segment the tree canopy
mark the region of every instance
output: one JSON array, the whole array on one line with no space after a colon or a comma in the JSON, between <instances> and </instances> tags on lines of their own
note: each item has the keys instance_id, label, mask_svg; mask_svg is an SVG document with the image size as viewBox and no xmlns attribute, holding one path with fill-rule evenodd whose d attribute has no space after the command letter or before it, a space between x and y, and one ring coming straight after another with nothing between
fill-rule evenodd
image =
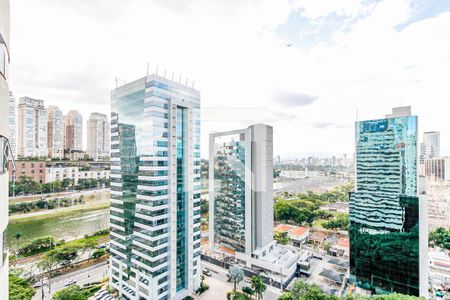
<instances>
[{"instance_id":1,"label":"tree canopy","mask_svg":"<svg viewBox=\"0 0 450 300\"><path fill-rule=\"evenodd\" d=\"M30 300L34 296L36 292L27 281L12 274L9 274L9 300Z\"/></svg>"}]
</instances>

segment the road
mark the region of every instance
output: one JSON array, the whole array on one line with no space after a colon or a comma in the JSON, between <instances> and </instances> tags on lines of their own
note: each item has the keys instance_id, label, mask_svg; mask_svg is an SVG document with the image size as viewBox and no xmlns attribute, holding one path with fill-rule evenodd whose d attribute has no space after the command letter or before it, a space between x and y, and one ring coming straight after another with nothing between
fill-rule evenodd
<instances>
[{"instance_id":1,"label":"road","mask_svg":"<svg viewBox=\"0 0 450 300\"><path fill-rule=\"evenodd\" d=\"M45 298L43 299L49 300L54 293L66 287L65 284L66 280L70 279L74 279L78 282L76 284L81 286L86 283L98 281L107 276L108 265L105 261L96 265L86 268L52 278L50 282L51 288L50 296L48 293L48 288L44 287ZM37 287L36 292L32 300L42 300L42 289Z\"/></svg>"},{"instance_id":2,"label":"road","mask_svg":"<svg viewBox=\"0 0 450 300\"><path fill-rule=\"evenodd\" d=\"M205 261L201 261L201 266L202 270L206 268L210 270L212 274L212 277L205 276L205 283L209 285L209 289L199 296L198 299L207 300L211 299L220 300L226 299L226 294L233 289L233 284L227 281L227 277L228 271L213 264L209 263ZM277 300L280 294L280 289L275 288L271 286L267 286L265 293L264 291L263 300ZM245 286L249 286L251 285L245 282L241 282L239 285L239 289Z\"/></svg>"}]
</instances>

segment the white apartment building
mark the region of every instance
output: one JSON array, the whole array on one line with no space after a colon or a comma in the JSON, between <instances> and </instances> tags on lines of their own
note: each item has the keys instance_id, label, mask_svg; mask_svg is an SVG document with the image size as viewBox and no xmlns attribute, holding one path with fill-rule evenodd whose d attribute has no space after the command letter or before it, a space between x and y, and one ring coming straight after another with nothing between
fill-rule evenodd
<instances>
[{"instance_id":1,"label":"white apartment building","mask_svg":"<svg viewBox=\"0 0 450 300\"><path fill-rule=\"evenodd\" d=\"M423 141L420 145L420 163L423 164L425 160L430 159L437 157L440 157L440 132L438 131L430 131L428 132L424 132L423 135Z\"/></svg>"},{"instance_id":2,"label":"white apartment building","mask_svg":"<svg viewBox=\"0 0 450 300\"><path fill-rule=\"evenodd\" d=\"M17 147L16 143L17 137L17 125L16 104L16 100L12 92L9 92L9 103L8 120L9 120L8 124L9 128L9 141L11 148L12 153L14 158L18 157L17 156Z\"/></svg>"},{"instance_id":3,"label":"white apartment building","mask_svg":"<svg viewBox=\"0 0 450 300\"><path fill-rule=\"evenodd\" d=\"M434 230L439 227L450 228L450 181L439 181L427 179L427 184L428 211L428 224L430 230Z\"/></svg>"},{"instance_id":4,"label":"white apartment building","mask_svg":"<svg viewBox=\"0 0 450 300\"><path fill-rule=\"evenodd\" d=\"M64 149L75 150L82 150L82 129L83 117L79 112L75 110L70 110L68 114L64 116Z\"/></svg>"},{"instance_id":5,"label":"white apartment building","mask_svg":"<svg viewBox=\"0 0 450 300\"><path fill-rule=\"evenodd\" d=\"M188 86L153 74L116 88L111 92L111 200L110 215L111 237L110 268L110 286L127 299L176 299L182 299L193 294L200 286L200 244L201 240L200 223L200 92Z\"/></svg>"},{"instance_id":6,"label":"white apartment building","mask_svg":"<svg viewBox=\"0 0 450 300\"><path fill-rule=\"evenodd\" d=\"M210 160L209 169L209 204L210 210L209 228L210 232L209 237L211 251L214 255L233 256L241 263L250 268L264 269L276 279L283 278L283 282L288 282L295 274L298 256L296 252L277 244L273 237L273 127L263 124L257 124L244 129L210 134L209 153Z\"/></svg>"},{"instance_id":7,"label":"white apartment building","mask_svg":"<svg viewBox=\"0 0 450 300\"><path fill-rule=\"evenodd\" d=\"M61 110L56 106L49 106L47 109L47 129L48 151L48 158L58 158L60 159L64 157L64 136L63 115Z\"/></svg>"},{"instance_id":8,"label":"white apartment building","mask_svg":"<svg viewBox=\"0 0 450 300\"><path fill-rule=\"evenodd\" d=\"M109 156L110 146L110 125L107 117L105 114L95 113L91 113L91 114L87 122L87 152L90 158L97 160L104 158Z\"/></svg>"},{"instance_id":9,"label":"white apartment building","mask_svg":"<svg viewBox=\"0 0 450 300\"><path fill-rule=\"evenodd\" d=\"M68 178L73 180L75 185L77 185L80 179L109 179L110 170L84 170L80 167L76 167L62 166L55 165L53 166L47 166L46 169L45 179L45 183L48 183L56 181L62 181Z\"/></svg>"},{"instance_id":10,"label":"white apartment building","mask_svg":"<svg viewBox=\"0 0 450 300\"><path fill-rule=\"evenodd\" d=\"M27 97L23 97L19 99L18 112L18 158L33 157L47 157L48 153L47 148L47 113L44 107L44 101Z\"/></svg>"},{"instance_id":11,"label":"white apartment building","mask_svg":"<svg viewBox=\"0 0 450 300\"><path fill-rule=\"evenodd\" d=\"M8 0L0 0L0 149L1 153L8 153L9 149L9 144L8 137L10 136L8 112L9 112L9 88L7 80L8 78L8 70L10 61L9 54L9 23L10 9ZM6 245L5 243L6 239L8 221L8 156L0 155L0 299L8 299L8 259Z\"/></svg>"}]
</instances>

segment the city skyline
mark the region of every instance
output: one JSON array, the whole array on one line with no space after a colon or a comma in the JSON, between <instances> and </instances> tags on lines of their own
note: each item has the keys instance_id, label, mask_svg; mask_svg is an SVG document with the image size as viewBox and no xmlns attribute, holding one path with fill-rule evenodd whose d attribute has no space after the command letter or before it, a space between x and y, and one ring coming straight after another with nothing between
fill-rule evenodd
<instances>
[{"instance_id":1,"label":"city skyline","mask_svg":"<svg viewBox=\"0 0 450 300\"><path fill-rule=\"evenodd\" d=\"M75 1L69 5L48 0L38 3L23 0L12 3L12 48L17 49L11 68L12 72L11 87L17 97L27 95L47 100L48 105L57 105L65 112L70 109L70 103L77 103L85 121L91 111L108 112L109 90L115 87L115 77L127 80L145 75L148 61L151 74L159 64L158 73L170 79L174 70L176 81L182 73L182 82L195 80L195 87L202 90L204 102L202 117L205 128L202 132L202 144L206 145L209 132L244 127L256 122L264 122L273 126L276 134L274 153L283 157L306 156L310 153L329 154L352 153L354 120L358 114L360 119L369 119L394 106L411 105L420 117L419 132L444 129L445 111L433 109L448 100L444 78L449 78L450 62L448 55L450 43L445 37L449 32L448 19L450 5L431 2L419 4L409 1L354 1L324 6L321 1L308 1L296 2L242 1L234 7L224 3L209 4L201 1L196 4L184 1L168 4L158 1L151 3L135 0L124 8L119 1L99 1L85 5ZM154 34L165 43L143 42L130 28L150 28L155 24L164 25L165 30ZM43 39L48 49L28 52L26 45L40 35L35 32L49 32ZM442 154L450 153L450 132L442 131ZM294 127L304 129L297 132L297 138L292 141L280 134ZM133 44L139 44L127 60L116 60ZM24 18L36 25L31 28L21 24ZM234 87L228 90L226 82L231 78ZM168 51L182 46L183 53ZM215 53L228 53L220 60ZM45 18L40 17L50 12L54 14ZM238 10L239 14L231 14L233 8ZM66 54L57 57L54 51ZM203 148L202 158L208 154ZM331 151L329 144L335 145Z\"/></svg>"}]
</instances>

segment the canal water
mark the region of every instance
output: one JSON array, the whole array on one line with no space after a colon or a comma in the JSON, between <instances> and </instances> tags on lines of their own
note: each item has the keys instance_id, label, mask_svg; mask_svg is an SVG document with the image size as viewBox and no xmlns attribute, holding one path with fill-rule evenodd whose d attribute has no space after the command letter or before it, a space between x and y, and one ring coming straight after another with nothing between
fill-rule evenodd
<instances>
[{"instance_id":1,"label":"canal water","mask_svg":"<svg viewBox=\"0 0 450 300\"><path fill-rule=\"evenodd\" d=\"M9 224L7 238L8 245L18 242L15 239L16 232L21 234L20 242L23 243L37 237L49 235L53 236L57 240L70 240L82 237L85 235L91 234L99 230L105 229L109 227L109 208L100 210L81 212L74 212L68 215L51 217L40 220L32 220L25 222Z\"/></svg>"}]
</instances>

